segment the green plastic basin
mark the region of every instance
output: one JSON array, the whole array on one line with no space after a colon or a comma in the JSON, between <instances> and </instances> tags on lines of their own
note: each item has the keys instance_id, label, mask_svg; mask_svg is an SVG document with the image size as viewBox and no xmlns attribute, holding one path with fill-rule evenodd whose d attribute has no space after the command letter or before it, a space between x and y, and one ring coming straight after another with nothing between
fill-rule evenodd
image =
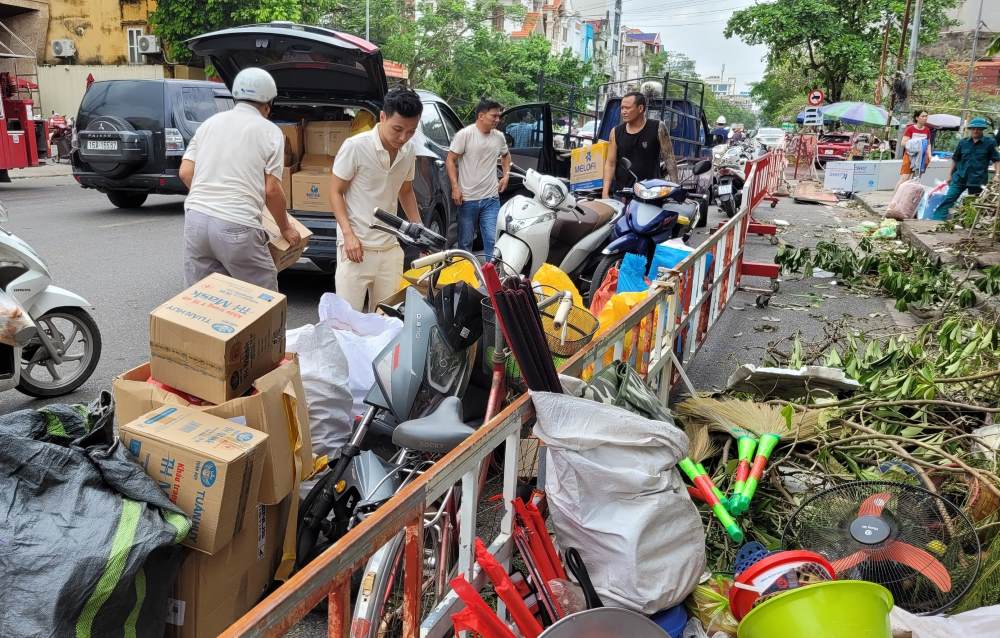
<instances>
[{"instance_id":1,"label":"green plastic basin","mask_svg":"<svg viewBox=\"0 0 1000 638\"><path fill-rule=\"evenodd\" d=\"M892 638L889 614L893 606L892 594L882 586L870 582L845 580L820 583L795 589L776 596L753 608L740 623L737 638Z\"/></svg>"}]
</instances>

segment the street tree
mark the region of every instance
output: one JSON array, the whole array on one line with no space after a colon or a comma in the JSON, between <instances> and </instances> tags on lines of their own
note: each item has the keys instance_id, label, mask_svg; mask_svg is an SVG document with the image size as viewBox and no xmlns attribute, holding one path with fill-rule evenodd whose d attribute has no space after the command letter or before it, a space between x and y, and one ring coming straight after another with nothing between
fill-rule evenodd
<instances>
[{"instance_id":1,"label":"street tree","mask_svg":"<svg viewBox=\"0 0 1000 638\"><path fill-rule=\"evenodd\" d=\"M891 42L898 42L901 35L901 19L904 4L903 0L777 0L772 3L763 3L735 12L728 21L725 31L727 37L738 37L748 44L767 46L769 68L789 68L797 70L802 78L816 87L824 89L830 102L844 100L852 85L863 87L872 85L878 73L883 31L888 23ZM932 42L949 22L947 11L955 6L959 0L924 0L920 38L923 43Z\"/></svg>"}]
</instances>

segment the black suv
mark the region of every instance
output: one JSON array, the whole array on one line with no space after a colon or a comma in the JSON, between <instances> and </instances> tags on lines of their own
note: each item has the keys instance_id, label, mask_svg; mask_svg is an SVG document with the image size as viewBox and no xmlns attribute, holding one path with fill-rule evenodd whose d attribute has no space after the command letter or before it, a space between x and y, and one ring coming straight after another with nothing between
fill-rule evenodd
<instances>
[{"instance_id":1,"label":"black suv","mask_svg":"<svg viewBox=\"0 0 1000 638\"><path fill-rule=\"evenodd\" d=\"M111 80L92 83L84 95L76 121L77 141L72 158L74 178L85 188L94 188L107 194L113 205L124 208L141 206L149 194L186 194L187 190L178 177L178 171L183 153L200 123L215 113L232 108L234 102L228 89L221 83L189 80Z\"/></svg>"},{"instance_id":2,"label":"black suv","mask_svg":"<svg viewBox=\"0 0 1000 638\"><path fill-rule=\"evenodd\" d=\"M350 120L349 113L365 109L377 119L388 87L381 54L378 48L361 38L327 29L284 22L242 26L197 36L187 43L197 56L207 58L228 87L242 68L254 66L270 71L279 91L272 110L272 120L297 122ZM417 150L414 189L424 224L433 231L455 239L457 214L450 197L450 183L444 166L450 141L463 124L452 109L437 95L419 91L424 107L420 129L413 140ZM292 207L292 214L314 233L304 257L307 266L331 273L336 267L336 222L332 213L298 211Z\"/></svg>"}]
</instances>

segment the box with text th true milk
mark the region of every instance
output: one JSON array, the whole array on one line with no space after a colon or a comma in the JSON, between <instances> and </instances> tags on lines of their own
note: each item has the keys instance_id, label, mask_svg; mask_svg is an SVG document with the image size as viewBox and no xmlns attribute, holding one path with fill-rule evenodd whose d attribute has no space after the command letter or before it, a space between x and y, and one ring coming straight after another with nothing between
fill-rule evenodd
<instances>
[{"instance_id":1,"label":"box with text th true milk","mask_svg":"<svg viewBox=\"0 0 1000 638\"><path fill-rule=\"evenodd\" d=\"M191 527L183 544L211 555L224 547L244 524L243 515L249 502L255 501L262 474L267 434L193 408L181 406L164 406L120 426L120 438L131 456L191 520Z\"/></svg>"},{"instance_id":2,"label":"box with text th true milk","mask_svg":"<svg viewBox=\"0 0 1000 638\"><path fill-rule=\"evenodd\" d=\"M219 404L241 395L248 390L256 379L276 368L285 354L286 297L282 294L222 275L212 274L151 312L150 325L151 375L155 380L209 402Z\"/></svg>"}]
</instances>

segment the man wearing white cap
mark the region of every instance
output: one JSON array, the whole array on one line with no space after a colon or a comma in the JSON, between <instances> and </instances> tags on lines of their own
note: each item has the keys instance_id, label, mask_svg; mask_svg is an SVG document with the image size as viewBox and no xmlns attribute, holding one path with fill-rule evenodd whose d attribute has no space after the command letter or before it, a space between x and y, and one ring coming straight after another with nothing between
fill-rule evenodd
<instances>
[{"instance_id":1,"label":"man wearing white cap","mask_svg":"<svg viewBox=\"0 0 1000 638\"><path fill-rule=\"evenodd\" d=\"M184 260L186 285L190 286L213 273L220 273L272 290L277 290L277 272L268 248L269 237L261 224L261 214L266 205L285 239L293 246L301 241L300 235L290 224L281 180L284 154L284 137L279 128L268 119L277 90L272 76L261 68L243 69L233 81L232 94L237 103L233 109L215 114L201 124L185 151L179 173L180 178L190 190L185 203Z\"/></svg>"}]
</instances>

